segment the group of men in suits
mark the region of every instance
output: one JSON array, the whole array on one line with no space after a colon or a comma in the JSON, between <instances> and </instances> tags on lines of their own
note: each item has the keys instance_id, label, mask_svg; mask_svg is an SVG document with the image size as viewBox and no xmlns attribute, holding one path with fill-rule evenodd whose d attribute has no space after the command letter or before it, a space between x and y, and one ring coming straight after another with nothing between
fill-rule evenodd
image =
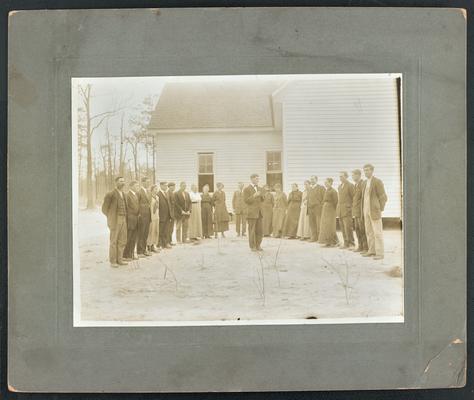
<instances>
[{"instance_id":1,"label":"group of men in suits","mask_svg":"<svg viewBox=\"0 0 474 400\"><path fill-rule=\"evenodd\" d=\"M340 175L340 184L338 188L338 197L337 214L343 238L341 247L358 252L367 257L371 256L375 259L383 259L384 253L382 215L387 199L383 183L380 179L374 176L374 165L366 164L363 169L366 179L362 179L362 173L360 169L352 170L352 179L354 183L350 182L348 173L344 171ZM264 191L258 186L259 180L258 173L250 176L251 182L244 190L242 184L234 195L233 204L236 215L236 230L238 235L245 235L245 220L248 224L249 246L252 251L262 251L261 245L263 237L262 221L263 217L262 206ZM313 176L310 180L311 184L307 197L307 210L311 233L311 242L317 242L321 226L321 219L326 190L323 186L317 183L317 177ZM354 229L357 237L358 247L355 246Z\"/></svg>"},{"instance_id":2,"label":"group of men in suits","mask_svg":"<svg viewBox=\"0 0 474 400\"><path fill-rule=\"evenodd\" d=\"M131 181L129 184L129 189L126 194L123 190L125 185L125 181L123 177L117 177L115 180L116 187L105 195L102 207L102 212L107 218L107 222L110 232L109 255L109 260L112 267L117 267L120 265L127 265L132 259L136 259L141 256L148 256L151 254L147 250L147 240L151 219L150 196L148 188L148 180L146 177L142 178L142 185L137 181ZM135 247L137 250L137 257L135 254Z\"/></svg>"},{"instance_id":3,"label":"group of men in suits","mask_svg":"<svg viewBox=\"0 0 474 400\"><path fill-rule=\"evenodd\" d=\"M374 176L374 165L367 164L363 167L366 180L362 178L362 173L360 169L356 169L352 171L352 179L354 183L349 182L347 171L340 172L340 184L338 188L338 200L337 213L343 238L342 248L347 248L354 251L359 252L366 257L372 257L375 259L384 259L384 253L383 231L382 220L382 215L387 199L383 183L380 179ZM357 249L355 246L354 235L354 229L356 234L358 245Z\"/></svg>"},{"instance_id":4,"label":"group of men in suits","mask_svg":"<svg viewBox=\"0 0 474 400\"><path fill-rule=\"evenodd\" d=\"M127 265L129 261L151 256L153 252L158 252L159 248L172 249L172 234L176 224L176 236L178 241L186 241L189 217L191 212L191 200L184 181L180 185L180 189L175 193L175 183L160 182L159 189L155 195L150 192L149 179L143 176L140 186L139 181L130 181L128 193L124 192L125 181L123 177L116 177L115 182L116 187L105 195L102 207L102 212L107 218L107 224L110 230L109 259L111 266ZM147 243L152 217L152 209L151 204L152 196L157 196L157 212L159 216L159 236L158 243L159 247L151 246Z\"/></svg>"},{"instance_id":5,"label":"group of men in suits","mask_svg":"<svg viewBox=\"0 0 474 400\"><path fill-rule=\"evenodd\" d=\"M347 248L381 260L384 254L382 219L381 215L384 209L387 198L382 181L374 176L374 168L370 163L363 167L366 179L362 179L362 172L358 169L352 171L353 183L349 181L347 172L341 172L338 193L337 213L343 238L342 248ZM116 187L105 196L101 211L106 215L110 234L109 259L112 266L126 265L128 260L151 256L147 242L151 219L151 197L148 178L143 176L140 186L137 181L130 182L128 192L124 193L125 182L123 176L115 179ZM186 184L182 182L178 191L174 191L175 183L160 182L158 193L159 233L159 248L172 249L172 233L176 224L176 237L179 243L187 241L188 223L192 205L189 193L186 190ZM263 188L259 186L259 174L252 174L250 178L251 182L245 189L243 184L239 184L239 190L234 194L233 205L236 216L236 230L238 235L245 236L247 225L249 246L252 251L260 251L263 237L262 212L262 205L264 193ZM311 236L311 241L316 242L321 228L321 219L326 190L323 186L317 184L317 177L313 176L307 198L307 204ZM357 237L359 247L355 248L354 229ZM134 253L137 248L137 257ZM152 246L151 251L156 251Z\"/></svg>"}]
</instances>

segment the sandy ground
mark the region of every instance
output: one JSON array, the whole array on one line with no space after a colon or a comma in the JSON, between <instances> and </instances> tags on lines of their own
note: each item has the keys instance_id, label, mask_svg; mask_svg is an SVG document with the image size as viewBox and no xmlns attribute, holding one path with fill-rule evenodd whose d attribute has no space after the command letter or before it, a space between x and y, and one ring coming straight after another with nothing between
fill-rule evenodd
<instances>
[{"instance_id":1,"label":"sandy ground","mask_svg":"<svg viewBox=\"0 0 474 400\"><path fill-rule=\"evenodd\" d=\"M208 239L195 244L176 245L171 249L116 269L111 268L107 260L108 234L105 219L98 211L79 211L79 232L81 315L83 321L174 321L312 319L368 317L397 317L403 314L403 278L390 272L401 265L401 231L385 231L386 257L382 262L363 257L350 251L333 248L321 248L318 244L293 240L264 238L263 244L264 252L260 254L249 251L247 238L236 237L232 227L226 239Z\"/></svg>"}]
</instances>

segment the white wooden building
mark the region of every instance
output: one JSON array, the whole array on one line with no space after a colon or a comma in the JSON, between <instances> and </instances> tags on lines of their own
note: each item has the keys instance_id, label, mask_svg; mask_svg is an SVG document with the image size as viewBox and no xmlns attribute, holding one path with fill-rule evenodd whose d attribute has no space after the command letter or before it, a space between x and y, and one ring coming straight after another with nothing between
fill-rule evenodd
<instances>
[{"instance_id":1,"label":"white wooden building","mask_svg":"<svg viewBox=\"0 0 474 400\"><path fill-rule=\"evenodd\" d=\"M280 181L287 193L294 181L300 185L312 175L317 175L321 182L327 177L333 177L337 187L339 171L361 168L367 162L375 165L375 174L384 181L389 199L384 216L401 218L401 192L399 79L395 76L380 75L368 78L351 76L328 79L329 77L281 81L209 81L170 83L165 85L149 124L149 132L156 135L156 167L158 180L195 183L201 187L207 182L213 188L218 181L224 184L230 210L231 197L239 181L248 182L250 174L259 173L262 182L271 184Z\"/></svg>"}]
</instances>

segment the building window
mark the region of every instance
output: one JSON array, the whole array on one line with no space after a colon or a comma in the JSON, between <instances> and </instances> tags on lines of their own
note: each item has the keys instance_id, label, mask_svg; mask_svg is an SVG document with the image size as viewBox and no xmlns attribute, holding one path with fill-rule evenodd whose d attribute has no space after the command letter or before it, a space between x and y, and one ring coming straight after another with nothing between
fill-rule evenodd
<instances>
[{"instance_id":1,"label":"building window","mask_svg":"<svg viewBox=\"0 0 474 400\"><path fill-rule=\"evenodd\" d=\"M273 192L274 188L274 184L278 183L282 186L282 174L281 155L281 151L268 151L266 154L266 182L270 187Z\"/></svg>"},{"instance_id":2,"label":"building window","mask_svg":"<svg viewBox=\"0 0 474 400\"><path fill-rule=\"evenodd\" d=\"M198 153L198 187L201 192L204 185L209 185L209 191L214 193L214 153Z\"/></svg>"}]
</instances>

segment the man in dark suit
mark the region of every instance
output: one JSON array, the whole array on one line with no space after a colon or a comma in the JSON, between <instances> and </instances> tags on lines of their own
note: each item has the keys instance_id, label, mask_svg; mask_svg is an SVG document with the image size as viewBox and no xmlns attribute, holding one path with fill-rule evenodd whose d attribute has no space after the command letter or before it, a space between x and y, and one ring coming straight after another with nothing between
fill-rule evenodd
<instances>
[{"instance_id":1,"label":"man in dark suit","mask_svg":"<svg viewBox=\"0 0 474 400\"><path fill-rule=\"evenodd\" d=\"M127 243L125 247L123 255L125 261L130 261L133 259L139 258L135 256L135 248L137 244L138 221L139 215L139 205L138 198L139 184L136 180L129 183L129 190L126 196L127 210Z\"/></svg>"},{"instance_id":2,"label":"man in dark suit","mask_svg":"<svg viewBox=\"0 0 474 400\"><path fill-rule=\"evenodd\" d=\"M261 208L263 200L263 192L262 188L258 187L259 178L258 174L251 174L251 184L245 189L243 194L245 203L247 204L247 215L249 239L249 246L252 251L262 251L261 244L263 237L263 225L262 220L263 216Z\"/></svg>"},{"instance_id":3,"label":"man in dark suit","mask_svg":"<svg viewBox=\"0 0 474 400\"><path fill-rule=\"evenodd\" d=\"M170 182L169 184L168 182L168 193L167 191L170 208L170 212L171 218L169 222L168 229L168 243L171 245L175 245L172 240L172 235L175 227L176 217L176 205L175 190L175 186L176 186L174 182Z\"/></svg>"},{"instance_id":4,"label":"man in dark suit","mask_svg":"<svg viewBox=\"0 0 474 400\"><path fill-rule=\"evenodd\" d=\"M374 166L370 164L366 164L364 167L364 173L367 178L364 185L364 190L362 194L362 200L363 214L368 244L368 251L361 254L364 256L374 256L373 259L380 260L384 258L384 248L383 235L382 214L387 200L387 196L385 192L384 185L382 181L374 176Z\"/></svg>"},{"instance_id":5,"label":"man in dark suit","mask_svg":"<svg viewBox=\"0 0 474 400\"><path fill-rule=\"evenodd\" d=\"M162 181L164 182L160 182L160 189L158 193L159 203L159 243L161 248L166 249L170 249L171 247L168 235L171 218L170 204L167 191L168 187L166 182Z\"/></svg>"},{"instance_id":6,"label":"man in dark suit","mask_svg":"<svg viewBox=\"0 0 474 400\"><path fill-rule=\"evenodd\" d=\"M244 183L239 182L239 190L235 191L233 196L232 203L233 208L236 219L236 228L237 236L246 236L247 212L247 206L244 200L243 192L244 190Z\"/></svg>"},{"instance_id":7,"label":"man in dark suit","mask_svg":"<svg viewBox=\"0 0 474 400\"><path fill-rule=\"evenodd\" d=\"M362 206L362 194L365 188L365 181L361 178L361 169L357 169L352 172L352 179L354 182L354 193L352 207L352 212L354 219L355 229L358 242L358 248L353 251L360 252L366 252L368 249L367 241L364 224Z\"/></svg>"},{"instance_id":8,"label":"man in dark suit","mask_svg":"<svg viewBox=\"0 0 474 400\"><path fill-rule=\"evenodd\" d=\"M110 231L109 260L111 267L117 268L120 265L127 265L127 262L123 262L123 253L127 240L127 224L126 220L127 216L127 205L125 195L122 190L125 184L124 177L117 177L115 180L116 188L105 195L102 207L102 212L107 218L107 224Z\"/></svg>"},{"instance_id":9,"label":"man in dark suit","mask_svg":"<svg viewBox=\"0 0 474 400\"><path fill-rule=\"evenodd\" d=\"M186 190L186 185L185 181L180 183L180 188L175 194L175 202L176 208L175 212L176 220L176 237L178 243L184 243L188 242L188 228L189 218L191 213L191 209L192 205L189 193Z\"/></svg>"},{"instance_id":10,"label":"man in dark suit","mask_svg":"<svg viewBox=\"0 0 474 400\"><path fill-rule=\"evenodd\" d=\"M353 230L352 207L354 191L354 185L348 181L348 173L344 171L340 173L340 179L341 183L338 188L339 199L337 208L340 226L343 236L344 242L341 248L349 248L355 245L354 241Z\"/></svg>"},{"instance_id":11,"label":"man in dark suit","mask_svg":"<svg viewBox=\"0 0 474 400\"><path fill-rule=\"evenodd\" d=\"M311 234L311 242L317 242L319 235L323 202L325 192L325 188L322 186L317 184L318 180L317 176L312 176L310 182L311 180L311 189L309 190L307 207L308 211Z\"/></svg>"},{"instance_id":12,"label":"man in dark suit","mask_svg":"<svg viewBox=\"0 0 474 400\"><path fill-rule=\"evenodd\" d=\"M150 194L148 188L149 182L147 177L143 177L141 181L142 185L138 193L139 210L138 227L138 238L137 249L138 257L150 256L151 255L147 250L147 241L151 219L150 198Z\"/></svg>"}]
</instances>

